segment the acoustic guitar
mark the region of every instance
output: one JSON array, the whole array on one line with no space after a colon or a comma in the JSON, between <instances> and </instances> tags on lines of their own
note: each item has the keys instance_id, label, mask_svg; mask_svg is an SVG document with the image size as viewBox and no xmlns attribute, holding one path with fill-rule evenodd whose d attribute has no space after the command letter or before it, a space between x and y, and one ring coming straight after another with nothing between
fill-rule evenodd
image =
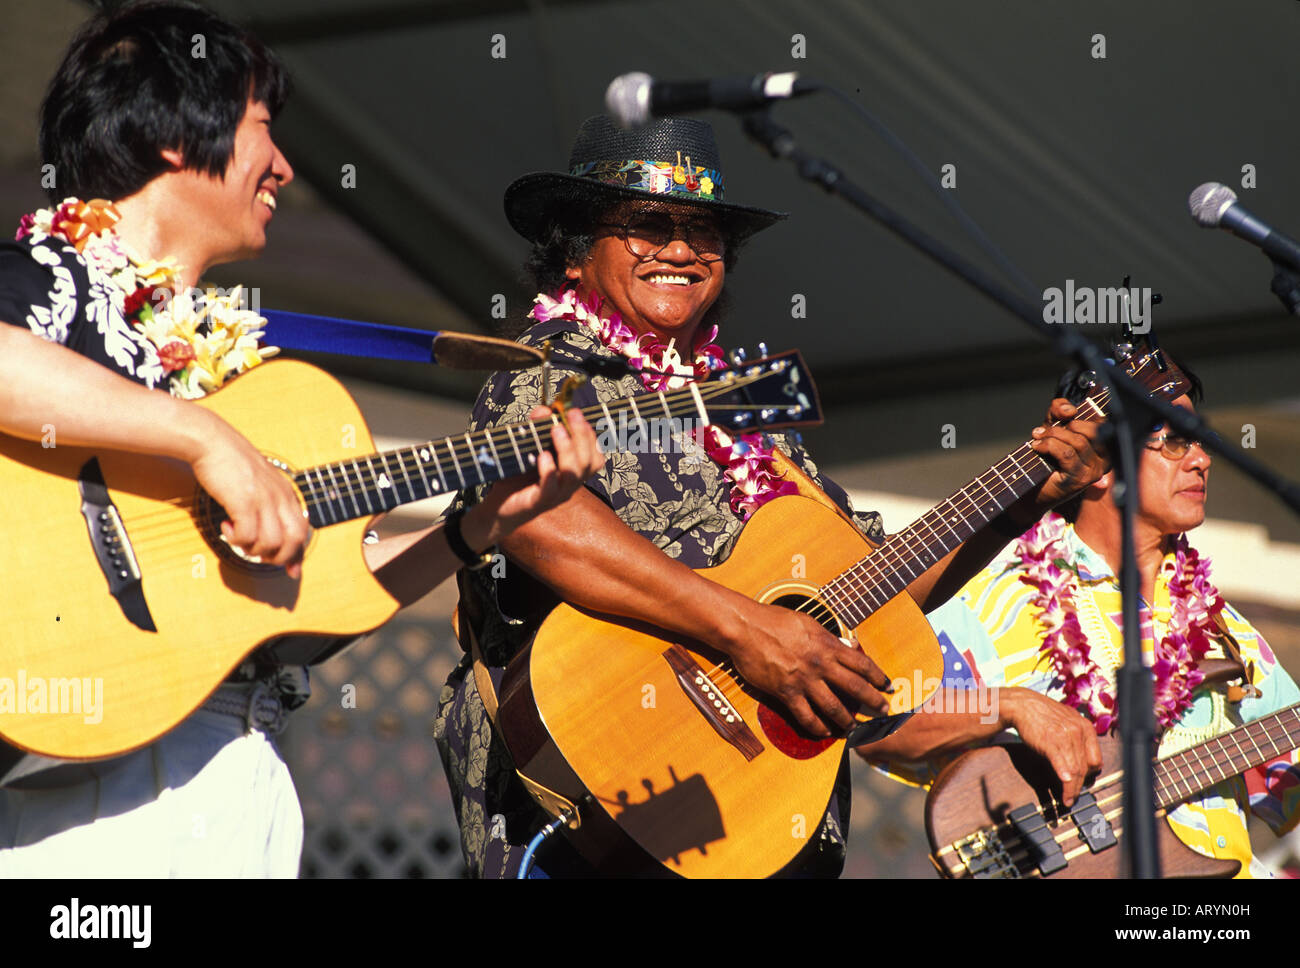
<instances>
[{"instance_id":1,"label":"acoustic guitar","mask_svg":"<svg viewBox=\"0 0 1300 968\"><path fill-rule=\"evenodd\" d=\"M806 845L826 811L847 745L845 740L814 740L802 735L785 711L740 678L725 656L698 641L680 639L658 628L561 604L546 618L528 648L511 661L501 685L499 723L519 773L543 807L556 814L569 805L577 815L564 834L586 858L604 870L665 873L691 877L764 877L782 871ZM945 665L934 633L905 587L1048 477L1053 469L1027 442L875 549L844 515L804 496L784 496L761 506L746 524L726 561L697 574L762 602L807 612L837 637L856 640L895 683L890 712L898 715L919 705L939 688ZM1120 354L1127 374L1166 399L1177 399L1189 386L1182 374L1149 346ZM1078 419L1103 419L1109 390L1092 385Z\"/></svg>"},{"instance_id":2,"label":"acoustic guitar","mask_svg":"<svg viewBox=\"0 0 1300 968\"><path fill-rule=\"evenodd\" d=\"M942 875L954 878L1114 878L1123 876L1121 780L1122 748L1117 737L1100 737L1103 767L1068 811L1059 804L1059 781L1048 762L1021 744L990 746L961 755L940 772L927 798L925 812L927 834L932 847L931 860ZM1157 761L1155 771L1157 816L1164 817L1172 808L1220 782L1275 759L1300 746L1300 706L1292 706ZM1166 822L1158 825L1157 845L1162 876L1181 878L1232 877L1241 869L1239 861L1206 857L1182 843Z\"/></svg>"},{"instance_id":3,"label":"acoustic guitar","mask_svg":"<svg viewBox=\"0 0 1300 968\"><path fill-rule=\"evenodd\" d=\"M199 402L232 424L292 479L313 530L299 580L235 552L219 535L224 511L199 487L185 463L119 452L53 445L0 435L0 535L0 583L6 591L5 630L0 646L0 737L25 750L59 758L84 759L117 755L150 742L192 713L249 652L268 640L289 636L337 637L364 634L387 621L398 607L366 566L361 543L372 518L397 506L527 472L551 442L552 421L528 421L377 453L361 413L338 381L303 362L275 361L256 367ZM590 422L695 421L753 429L820 423L816 392L797 353L792 352L716 372L710 381L675 391L639 395L584 410Z\"/></svg>"}]
</instances>

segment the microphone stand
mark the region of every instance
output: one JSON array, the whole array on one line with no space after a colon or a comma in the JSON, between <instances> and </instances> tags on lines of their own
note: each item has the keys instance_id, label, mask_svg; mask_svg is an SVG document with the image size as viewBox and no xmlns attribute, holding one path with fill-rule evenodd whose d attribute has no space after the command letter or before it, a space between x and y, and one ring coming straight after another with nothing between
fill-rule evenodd
<instances>
[{"instance_id":1,"label":"microphone stand","mask_svg":"<svg viewBox=\"0 0 1300 968\"><path fill-rule=\"evenodd\" d=\"M1154 804L1154 760L1155 742L1152 677L1142 660L1139 618L1140 591L1133 532L1138 498L1137 449L1155 424L1162 423L1227 460L1277 494L1294 511L1300 515L1300 488L1222 441L1198 416L1153 397L1118 368L1104 359L1098 346L1067 325L1054 330L1042 317L1042 309L1011 290L851 182L837 167L800 149L790 131L775 122L767 109L746 113L743 130L776 158L792 161L801 177L844 199L1020 319L1054 345L1055 351L1093 373L1110 388L1110 436L1117 482L1113 492L1121 511L1123 545L1120 578L1123 605L1124 665L1117 671L1120 733L1123 746L1123 828L1127 833L1129 875L1146 879L1159 877Z\"/></svg>"},{"instance_id":2,"label":"microphone stand","mask_svg":"<svg viewBox=\"0 0 1300 968\"><path fill-rule=\"evenodd\" d=\"M1293 270L1277 261L1273 261L1274 273L1271 283L1271 291L1276 295L1286 308L1291 315L1300 315L1300 276Z\"/></svg>"}]
</instances>

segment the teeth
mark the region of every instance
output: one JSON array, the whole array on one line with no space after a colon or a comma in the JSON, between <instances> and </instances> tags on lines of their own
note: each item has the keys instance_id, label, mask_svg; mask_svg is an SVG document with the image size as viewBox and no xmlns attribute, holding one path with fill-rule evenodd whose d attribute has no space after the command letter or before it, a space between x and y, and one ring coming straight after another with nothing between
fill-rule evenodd
<instances>
[{"instance_id":1,"label":"teeth","mask_svg":"<svg viewBox=\"0 0 1300 968\"><path fill-rule=\"evenodd\" d=\"M649 282L659 284L684 285L688 285L692 282L689 277L682 275L674 275L658 273L647 277Z\"/></svg>"},{"instance_id":2,"label":"teeth","mask_svg":"<svg viewBox=\"0 0 1300 968\"><path fill-rule=\"evenodd\" d=\"M257 199L261 201L274 211L277 206L275 195L266 190L261 190L256 195Z\"/></svg>"}]
</instances>

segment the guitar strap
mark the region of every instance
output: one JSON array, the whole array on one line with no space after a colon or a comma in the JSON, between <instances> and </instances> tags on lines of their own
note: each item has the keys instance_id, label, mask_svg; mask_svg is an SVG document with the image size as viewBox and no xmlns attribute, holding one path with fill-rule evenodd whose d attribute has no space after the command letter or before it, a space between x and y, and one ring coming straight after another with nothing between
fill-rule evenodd
<instances>
[{"instance_id":1,"label":"guitar strap","mask_svg":"<svg viewBox=\"0 0 1300 968\"><path fill-rule=\"evenodd\" d=\"M1246 699L1262 695L1253 683L1254 663L1246 664L1241 655L1236 641L1221 613L1215 613L1215 623L1220 632L1224 652L1233 666L1233 670L1242 680L1241 685L1229 685L1227 692L1228 701L1236 703Z\"/></svg>"}]
</instances>

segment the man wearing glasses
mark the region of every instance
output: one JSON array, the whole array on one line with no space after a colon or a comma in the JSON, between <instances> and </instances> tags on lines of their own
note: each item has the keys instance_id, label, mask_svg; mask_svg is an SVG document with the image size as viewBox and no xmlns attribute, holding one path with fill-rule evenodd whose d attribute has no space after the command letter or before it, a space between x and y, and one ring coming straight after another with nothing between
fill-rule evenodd
<instances>
[{"instance_id":1,"label":"man wearing glasses","mask_svg":"<svg viewBox=\"0 0 1300 968\"><path fill-rule=\"evenodd\" d=\"M862 756L926 786L937 773L939 751L959 749L1002 731L1013 714L1022 739L1049 760L1062 782L1064 801L1072 804L1088 773L1101 765L1096 737L1115 727L1115 670L1122 662L1122 617L1118 575L1121 552L1121 518L1113 499L1114 474L1109 472L1032 529L929 618L945 648L958 650L967 688L997 689L997 719L982 723L973 713L917 716L885 741L858 749ZM1191 549L1184 535L1204 522L1210 458L1200 445L1159 428L1139 456L1140 505L1136 515L1135 541L1142 599L1140 619L1145 660L1154 669L1157 728L1164 727L1159 756L1167 756L1300 701L1300 691L1256 629L1216 593L1208 560ZM1249 808L1281 835L1300 819L1300 752L1290 751L1264 766L1229 778L1169 812L1167 820L1183 843L1205 855L1241 862L1240 877L1271 876L1253 857L1246 821ZM1200 682L1197 670L1197 643L1210 645L1203 658L1230 658L1235 646L1254 686L1245 697L1221 683ZM1194 388L1173 404L1191 411L1202 395L1200 382L1183 367ZM899 762L929 760L919 770ZM1073 714L1066 701L1090 720Z\"/></svg>"},{"instance_id":2,"label":"man wearing glasses","mask_svg":"<svg viewBox=\"0 0 1300 968\"><path fill-rule=\"evenodd\" d=\"M803 449L780 434L722 439L709 429L700 440L679 434L672 447L612 453L565 513L548 513L501 545L507 566L470 572L459 607L481 648L483 663L461 662L442 693L435 730L460 822L463 848L471 875L493 877L516 875L528 840L549 820L523 788L487 710L500 687L502 667L521 651L558 599L590 611L639 621L723 652L749 684L780 698L806 732L819 738L853 726L852 704L875 712L886 708L886 678L865 651L845 646L807 614L760 603L694 572L727 559L748 516L763 503L796 490L777 465L773 448L779 448L846 512L853 513L843 490L822 477ZM527 266L539 289L523 343L551 342L551 391L586 361L631 364L626 376L597 375L574 399L581 406L704 380L721 353L717 325L720 299L740 243L784 216L729 200L711 127L694 119L668 119L625 133L600 116L583 123L564 172L536 172L519 177L505 192L505 212L513 228L534 245ZM1012 535L1101 474L1104 462L1091 447L1097 425L1078 421L1038 431L1034 447L1061 467L1040 489L1007 511ZM923 609L934 608L987 562L1008 537L989 526L915 579L909 590ZM807 845L786 873L834 875L842 868L849 792L846 767L821 823L809 818ZM542 399L542 370L493 375L475 405L475 429L510 421ZM537 853L537 868L550 876L634 872L624 865L595 868L557 836ZM856 524L871 537L884 537L878 514L855 514ZM1062 398L1052 402L1052 418L1070 421L1076 408Z\"/></svg>"}]
</instances>

